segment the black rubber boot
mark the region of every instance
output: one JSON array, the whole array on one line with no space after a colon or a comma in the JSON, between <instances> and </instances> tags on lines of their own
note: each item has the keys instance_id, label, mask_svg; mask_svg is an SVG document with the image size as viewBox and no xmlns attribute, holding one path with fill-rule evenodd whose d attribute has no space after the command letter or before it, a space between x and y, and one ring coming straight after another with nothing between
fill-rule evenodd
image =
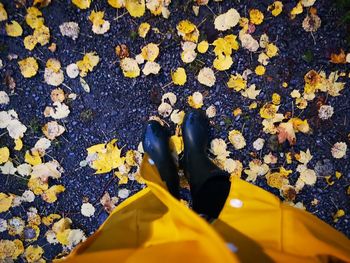
<instances>
[{"instance_id":1,"label":"black rubber boot","mask_svg":"<svg viewBox=\"0 0 350 263\"><path fill-rule=\"evenodd\" d=\"M185 116L182 132L184 143L184 165L185 175L189 180L193 202L193 208L197 213L204 214L215 219L219 214L224 205L230 189L229 174L217 167L207 156L207 150L209 138L209 122L204 112L200 110L193 110Z\"/></svg>"},{"instance_id":2,"label":"black rubber boot","mask_svg":"<svg viewBox=\"0 0 350 263\"><path fill-rule=\"evenodd\" d=\"M143 146L144 150L154 162L162 179L166 184L169 191L175 198L179 198L179 177L177 172L177 168L171 155L171 152L169 146L169 134L166 128L162 126L159 122L155 121L149 121L145 129L143 140Z\"/></svg>"}]
</instances>

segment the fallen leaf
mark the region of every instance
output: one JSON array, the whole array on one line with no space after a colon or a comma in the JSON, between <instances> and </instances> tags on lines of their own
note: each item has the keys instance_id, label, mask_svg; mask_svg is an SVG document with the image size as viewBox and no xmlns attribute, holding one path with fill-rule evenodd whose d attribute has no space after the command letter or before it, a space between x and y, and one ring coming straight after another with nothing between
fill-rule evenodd
<instances>
[{"instance_id":1,"label":"fallen leaf","mask_svg":"<svg viewBox=\"0 0 350 263\"><path fill-rule=\"evenodd\" d=\"M280 1L275 1L275 2L270 5L269 5L267 10L271 12L274 17L275 15L275 17L281 14L281 13L283 9L283 3Z\"/></svg>"},{"instance_id":2,"label":"fallen leaf","mask_svg":"<svg viewBox=\"0 0 350 263\"><path fill-rule=\"evenodd\" d=\"M78 7L78 8L83 9L87 9L89 8L92 1L93 0L72 0L72 3Z\"/></svg>"},{"instance_id":3,"label":"fallen leaf","mask_svg":"<svg viewBox=\"0 0 350 263\"><path fill-rule=\"evenodd\" d=\"M156 44L152 43L150 43L148 44L142 48L141 53L141 54L145 61L146 60L152 62L158 57L159 53L159 48Z\"/></svg>"},{"instance_id":4,"label":"fallen leaf","mask_svg":"<svg viewBox=\"0 0 350 263\"><path fill-rule=\"evenodd\" d=\"M10 154L8 147L1 147L0 150L0 164L6 163L8 161Z\"/></svg>"},{"instance_id":5,"label":"fallen leaf","mask_svg":"<svg viewBox=\"0 0 350 263\"><path fill-rule=\"evenodd\" d=\"M197 77L199 82L204 85L210 87L211 87L215 84L216 78L214 73L212 69L207 67L205 67L200 70L198 75Z\"/></svg>"},{"instance_id":6,"label":"fallen leaf","mask_svg":"<svg viewBox=\"0 0 350 263\"><path fill-rule=\"evenodd\" d=\"M43 257L44 251L40 246L36 245L29 245L25 250L23 255L28 263L43 262L42 255Z\"/></svg>"},{"instance_id":7,"label":"fallen leaf","mask_svg":"<svg viewBox=\"0 0 350 263\"><path fill-rule=\"evenodd\" d=\"M131 78L135 78L139 76L140 74L140 69L136 60L132 58L127 58L129 57L122 59L120 62L120 66L123 72L123 75L126 77Z\"/></svg>"},{"instance_id":8,"label":"fallen leaf","mask_svg":"<svg viewBox=\"0 0 350 263\"><path fill-rule=\"evenodd\" d=\"M232 8L225 13L221 14L215 18L214 24L216 29L220 31L224 31L228 30L237 25L240 19L240 15L236 9Z\"/></svg>"},{"instance_id":9,"label":"fallen leaf","mask_svg":"<svg viewBox=\"0 0 350 263\"><path fill-rule=\"evenodd\" d=\"M0 22L4 21L8 19L8 16L3 4L1 2L0 5Z\"/></svg>"},{"instance_id":10,"label":"fallen leaf","mask_svg":"<svg viewBox=\"0 0 350 263\"><path fill-rule=\"evenodd\" d=\"M86 217L90 217L94 215L95 211L95 207L90 203L84 203L83 205L82 203L81 210L81 214Z\"/></svg>"},{"instance_id":11,"label":"fallen leaf","mask_svg":"<svg viewBox=\"0 0 350 263\"><path fill-rule=\"evenodd\" d=\"M147 35L151 27L149 23L145 22L143 23L141 23L138 29L138 33L141 38L145 38Z\"/></svg>"},{"instance_id":12,"label":"fallen leaf","mask_svg":"<svg viewBox=\"0 0 350 263\"><path fill-rule=\"evenodd\" d=\"M50 121L43 126L42 131L46 137L50 140L53 140L65 132L65 128L61 125L58 124L57 121Z\"/></svg>"},{"instance_id":13,"label":"fallen leaf","mask_svg":"<svg viewBox=\"0 0 350 263\"><path fill-rule=\"evenodd\" d=\"M73 39L74 40L76 40L78 37L80 29L78 23L74 22L63 22L59 27L60 31L62 35L62 36L66 36Z\"/></svg>"},{"instance_id":14,"label":"fallen leaf","mask_svg":"<svg viewBox=\"0 0 350 263\"><path fill-rule=\"evenodd\" d=\"M65 191L65 187L61 185L55 185L44 191L44 193L42 195L43 200L49 203L53 203L57 201L57 195Z\"/></svg>"},{"instance_id":15,"label":"fallen leaf","mask_svg":"<svg viewBox=\"0 0 350 263\"><path fill-rule=\"evenodd\" d=\"M336 159L340 159L344 157L345 157L347 149L347 144L344 142L338 142L334 144L331 150L332 156Z\"/></svg>"},{"instance_id":16,"label":"fallen leaf","mask_svg":"<svg viewBox=\"0 0 350 263\"><path fill-rule=\"evenodd\" d=\"M121 151L116 144L117 140L115 138L109 142L105 144L99 144L92 146L87 149L88 154L88 158L92 156L92 160L89 163L90 167L96 170L95 174L100 174L109 172L113 169L117 168L124 163L125 158L120 156L121 155Z\"/></svg>"},{"instance_id":17,"label":"fallen leaf","mask_svg":"<svg viewBox=\"0 0 350 263\"><path fill-rule=\"evenodd\" d=\"M39 67L38 68L38 64L35 58L31 57L28 57L18 62L22 75L26 78L30 78L36 75Z\"/></svg>"},{"instance_id":18,"label":"fallen leaf","mask_svg":"<svg viewBox=\"0 0 350 263\"><path fill-rule=\"evenodd\" d=\"M330 58L330 62L337 64L343 64L347 63L346 59L346 55L343 49L341 49L339 54L332 53Z\"/></svg>"},{"instance_id":19,"label":"fallen leaf","mask_svg":"<svg viewBox=\"0 0 350 263\"><path fill-rule=\"evenodd\" d=\"M177 28L177 32L179 36L181 36L184 41L188 41L197 43L199 36L199 32L197 28L193 23L188 20L183 20L181 21L180 21L176 28Z\"/></svg>"},{"instance_id":20,"label":"fallen leaf","mask_svg":"<svg viewBox=\"0 0 350 263\"><path fill-rule=\"evenodd\" d=\"M6 23L5 29L8 36L14 37L18 37L22 35L23 34L23 30L19 23L17 21L13 20L9 23Z\"/></svg>"},{"instance_id":21,"label":"fallen leaf","mask_svg":"<svg viewBox=\"0 0 350 263\"><path fill-rule=\"evenodd\" d=\"M195 92L190 96L188 98L188 104L193 108L198 109L202 107L203 105L203 95L199 92Z\"/></svg>"},{"instance_id":22,"label":"fallen leaf","mask_svg":"<svg viewBox=\"0 0 350 263\"><path fill-rule=\"evenodd\" d=\"M175 70L175 71L171 73L172 80L175 85L179 85L182 86L186 83L187 79L187 76L184 68L180 67Z\"/></svg>"},{"instance_id":23,"label":"fallen leaf","mask_svg":"<svg viewBox=\"0 0 350 263\"><path fill-rule=\"evenodd\" d=\"M246 142L245 139L240 131L236 130L233 130L229 132L228 138L229 140L236 150L238 150L242 149L246 146Z\"/></svg>"},{"instance_id":24,"label":"fallen leaf","mask_svg":"<svg viewBox=\"0 0 350 263\"><path fill-rule=\"evenodd\" d=\"M256 9L251 9L249 12L250 21L252 24L259 25L263 22L264 18L264 16L262 12L260 10Z\"/></svg>"},{"instance_id":25,"label":"fallen leaf","mask_svg":"<svg viewBox=\"0 0 350 263\"><path fill-rule=\"evenodd\" d=\"M321 24L321 20L319 16L315 14L308 14L303 21L302 25L303 29L307 32L315 32L320 28Z\"/></svg>"},{"instance_id":26,"label":"fallen leaf","mask_svg":"<svg viewBox=\"0 0 350 263\"><path fill-rule=\"evenodd\" d=\"M8 211L11 206L12 206L12 202L14 198L14 196L5 194L6 193L0 193L0 213Z\"/></svg>"},{"instance_id":27,"label":"fallen leaf","mask_svg":"<svg viewBox=\"0 0 350 263\"><path fill-rule=\"evenodd\" d=\"M85 54L82 60L76 62L76 64L78 67L80 71L80 75L81 77L85 77L89 71L90 72L93 71L94 67L98 64L100 59L96 52L91 52Z\"/></svg>"},{"instance_id":28,"label":"fallen leaf","mask_svg":"<svg viewBox=\"0 0 350 263\"><path fill-rule=\"evenodd\" d=\"M80 78L80 83L83 88L85 92L90 93L90 87L86 81L81 77Z\"/></svg>"}]
</instances>

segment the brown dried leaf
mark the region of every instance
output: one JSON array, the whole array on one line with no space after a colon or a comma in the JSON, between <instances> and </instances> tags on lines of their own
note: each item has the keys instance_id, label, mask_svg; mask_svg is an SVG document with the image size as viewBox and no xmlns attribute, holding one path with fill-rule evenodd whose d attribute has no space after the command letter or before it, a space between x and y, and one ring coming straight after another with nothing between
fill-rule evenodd
<instances>
[{"instance_id":1,"label":"brown dried leaf","mask_svg":"<svg viewBox=\"0 0 350 263\"><path fill-rule=\"evenodd\" d=\"M279 143L284 143L287 139L290 144L291 145L295 145L296 141L296 137L295 132L293 127L293 123L289 121L290 122L282 123L277 127L278 135L278 139Z\"/></svg>"},{"instance_id":2,"label":"brown dried leaf","mask_svg":"<svg viewBox=\"0 0 350 263\"><path fill-rule=\"evenodd\" d=\"M341 49L339 54L332 53L330 58L330 62L336 64L343 64L347 63L346 59L346 55L343 49Z\"/></svg>"},{"instance_id":3,"label":"brown dried leaf","mask_svg":"<svg viewBox=\"0 0 350 263\"><path fill-rule=\"evenodd\" d=\"M14 91L16 87L16 83L10 71L6 71L5 73L5 77L4 79L5 85L12 91L10 92L14 92Z\"/></svg>"},{"instance_id":4,"label":"brown dried leaf","mask_svg":"<svg viewBox=\"0 0 350 263\"><path fill-rule=\"evenodd\" d=\"M119 44L121 45L117 45L115 49L116 55L121 59L125 59L123 58L129 57L129 51L128 47L124 44Z\"/></svg>"}]
</instances>

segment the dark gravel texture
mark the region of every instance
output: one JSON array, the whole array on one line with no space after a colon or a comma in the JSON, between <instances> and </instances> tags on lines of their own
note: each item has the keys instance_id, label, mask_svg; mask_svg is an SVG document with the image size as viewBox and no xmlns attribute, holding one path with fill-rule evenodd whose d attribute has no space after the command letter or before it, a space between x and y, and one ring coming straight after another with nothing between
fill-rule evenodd
<instances>
[{"instance_id":1,"label":"dark gravel texture","mask_svg":"<svg viewBox=\"0 0 350 263\"><path fill-rule=\"evenodd\" d=\"M11 157L17 156L21 164L26 149L30 149L42 135L41 127L50 120L42 115L45 107L51 105L50 92L54 88L43 82L43 71L47 58L56 57L65 66L81 59L84 52L96 51L100 57L100 63L85 79L91 88L91 93L85 93L77 79L69 79L66 75L64 83L79 97L69 104L71 114L62 121L67 131L54 142L45 161L51 160L50 156L58 160L66 171L58 182L67 188L55 204L47 204L38 197L33 204L26 204L0 216L8 219L14 216L26 218L26 209L34 205L42 216L57 212L73 219L73 228L80 228L88 235L94 232L107 216L100 205L94 217L86 218L79 213L83 198L87 197L92 204L97 204L113 174L93 175L93 169L79 167L79 162L86 158L86 147L118 137L118 146L125 146L124 150L136 148L141 139L143 125L150 115L156 115L161 95L166 92L160 88L171 81L170 72L180 66L184 66L188 74L188 81L184 87L170 86L165 89L173 92L179 97L175 108L188 109L187 97L195 91L206 92L205 107L215 104L218 112L213 121L212 136L226 138L228 131L233 129L242 130L248 146L240 151L230 148L234 158L240 160L246 168L251 158L249 153L253 151L252 143L258 136L268 140L271 136L262 132L261 119L258 114L260 106L269 100L274 92L281 94L282 102L279 112L292 111L292 99L289 95L293 89L302 90L304 85L303 77L310 69L330 71L340 70L349 73L349 65L337 65L329 63L329 55L341 48L347 49L345 25L340 23L341 12L326 0L317 0L315 6L322 21L322 26L313 36L302 29L301 25L305 13L290 21L287 14L297 1L284 1L284 13L273 19L266 10L271 1L225 1L221 3L210 3L210 8L217 14L224 12L230 7L236 8L243 17L252 6L264 12L266 18L253 35L258 38L264 31L280 49L279 56L272 59L263 77L250 77L249 84L255 83L263 90L257 98L258 108L251 111L247 109L252 101L227 88L226 83L230 73L241 72L247 68L254 69L257 64L257 55L241 49L234 54L234 64L230 70L216 74L217 80L214 87L207 89L195 79L197 66L184 65L180 58L180 40L176 33L176 24L183 19L188 19L200 26L200 32L208 36L212 33L213 13L203 6L198 17L193 16L191 1L174 0L170 7L171 15L169 20L152 16L148 11L141 19L133 19L127 14L116 20L116 10L107 5L106 1L94 1L89 11L79 10L67 0L53 0L51 4L42 10L47 25L51 32L51 42L57 43L57 51L52 53L45 47L38 46L31 52L23 47L23 38L8 38L4 32L4 23L0 24L0 34L1 58L5 66L0 70L1 78L9 70L17 83L16 92L11 98L10 105L0 106L0 110L14 109L18 112L19 118L28 128L23 140L25 145L21 153L11 152ZM350 183L350 170L349 153L345 159L337 160L330 155L330 146L339 141L349 142L347 136L350 131L350 101L349 78L343 78L347 83L340 97L328 97L321 92L305 111L295 109L295 115L308 119L313 131L312 135L297 134L297 144L293 147L284 144L282 151L298 152L309 148L313 156L309 166L316 169L319 176L331 175L337 170L344 175L330 187L321 176L314 187L306 186L295 201L302 201L309 211L350 237L350 204L346 189ZM160 43L160 54L157 61L163 68L158 76L142 76L135 79L125 79L119 68L114 48L117 44L125 43L133 54L138 54L142 46L149 42ZM10 61L6 58L9 53L17 54L20 59L30 56L36 57L40 67L38 76L25 80L20 73L16 60ZM111 22L111 30L103 35L93 35L88 17L92 9L105 11L105 19ZM20 194L26 189L26 181L16 177L0 175L0 192ZM10 17L22 25L25 37L33 31L24 22L25 8L16 9L12 0L2 0ZM330 121L322 122L317 119L316 100L323 96L336 112ZM78 22L81 30L78 40L74 41L60 34L58 25L68 21ZM51 259L61 252L61 246L48 245L43 234L48 230L43 227L41 236L36 243L45 247L45 258ZM164 35L157 34L151 31L145 40L134 36L139 24L145 21L159 29ZM279 191L266 185L266 180L261 177L255 183L279 196ZM13 143L8 135L0 136L0 145L13 148ZM205 54L197 57L208 66L212 65L213 55ZM336 224L331 216L339 209L344 209L346 213ZM139 184L131 182L126 186L133 194L140 190ZM112 196L117 194L118 185L113 183L106 188ZM240 118L233 117L232 110L238 106L244 111ZM306 62L302 57L308 51L314 55L312 61ZM290 175L292 184L298 177L297 171ZM320 201L316 207L310 204L315 197ZM290 84L287 89L280 87L284 80ZM238 27L226 33L238 34ZM295 171L296 165L294 161L288 168ZM3 232L0 239L12 238ZM10 91L1 82L1 90ZM271 150L265 147L262 154L266 154ZM275 167L283 164L282 157ZM125 10L118 10L119 16ZM68 93L68 88L61 86Z\"/></svg>"}]
</instances>

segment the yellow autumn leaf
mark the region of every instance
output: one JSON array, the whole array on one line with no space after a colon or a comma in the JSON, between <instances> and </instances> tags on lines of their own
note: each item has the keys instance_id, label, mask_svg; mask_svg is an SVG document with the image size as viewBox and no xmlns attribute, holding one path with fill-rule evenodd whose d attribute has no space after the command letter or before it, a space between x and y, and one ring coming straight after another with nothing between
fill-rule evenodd
<instances>
[{"instance_id":1,"label":"yellow autumn leaf","mask_svg":"<svg viewBox=\"0 0 350 263\"><path fill-rule=\"evenodd\" d=\"M54 220L60 219L61 217L61 215L57 214L51 214L47 216L42 218L42 223L47 226L49 226L53 224Z\"/></svg>"},{"instance_id":2,"label":"yellow autumn leaf","mask_svg":"<svg viewBox=\"0 0 350 263\"><path fill-rule=\"evenodd\" d=\"M104 20L104 12L102 11L95 11L93 10L90 15L89 18L93 25L92 27L92 31L96 34L103 34L107 32L110 28L110 24L109 21Z\"/></svg>"},{"instance_id":3,"label":"yellow autumn leaf","mask_svg":"<svg viewBox=\"0 0 350 263\"><path fill-rule=\"evenodd\" d=\"M35 195L39 195L43 193L44 191L48 189L48 183L41 181L40 177L36 178L31 177L28 182L28 187Z\"/></svg>"},{"instance_id":4,"label":"yellow autumn leaf","mask_svg":"<svg viewBox=\"0 0 350 263\"><path fill-rule=\"evenodd\" d=\"M266 46L266 51L265 49L266 55L270 58L271 58L277 55L278 54L278 50L277 46L272 43L268 43Z\"/></svg>"},{"instance_id":5,"label":"yellow autumn leaf","mask_svg":"<svg viewBox=\"0 0 350 263\"><path fill-rule=\"evenodd\" d=\"M264 16L262 12L260 10L256 9L252 9L249 11L250 21L251 23L256 25L260 25L263 21L264 20Z\"/></svg>"},{"instance_id":6,"label":"yellow autumn leaf","mask_svg":"<svg viewBox=\"0 0 350 263\"><path fill-rule=\"evenodd\" d=\"M222 55L217 56L213 62L213 64L214 68L220 71L224 71L229 69L232 66L233 62L233 61L231 56L227 56L220 54Z\"/></svg>"},{"instance_id":7,"label":"yellow autumn leaf","mask_svg":"<svg viewBox=\"0 0 350 263\"><path fill-rule=\"evenodd\" d=\"M14 37L18 37L22 35L23 34L23 30L19 23L17 21L13 20L9 23L6 23L5 29L8 36Z\"/></svg>"},{"instance_id":8,"label":"yellow autumn leaf","mask_svg":"<svg viewBox=\"0 0 350 263\"><path fill-rule=\"evenodd\" d=\"M290 13L293 20L296 16L296 15L301 14L303 11L303 6L301 2L299 1L297 5L292 9Z\"/></svg>"},{"instance_id":9,"label":"yellow autumn leaf","mask_svg":"<svg viewBox=\"0 0 350 263\"><path fill-rule=\"evenodd\" d=\"M159 54L159 50L158 45L157 45L153 43L150 43L148 44L142 48L141 53L141 54L144 59L145 60L153 62L157 58Z\"/></svg>"},{"instance_id":10,"label":"yellow autumn leaf","mask_svg":"<svg viewBox=\"0 0 350 263\"><path fill-rule=\"evenodd\" d=\"M282 174L278 172L273 172L275 173L269 173L265 175L265 176L267 180L267 184L271 187L279 189L282 189L283 186L288 184L288 179L285 178Z\"/></svg>"},{"instance_id":11,"label":"yellow autumn leaf","mask_svg":"<svg viewBox=\"0 0 350 263\"><path fill-rule=\"evenodd\" d=\"M184 149L184 145L182 136L174 135L172 137L171 135L169 142L170 148L171 150L176 152L178 155L182 153Z\"/></svg>"},{"instance_id":12,"label":"yellow autumn leaf","mask_svg":"<svg viewBox=\"0 0 350 263\"><path fill-rule=\"evenodd\" d=\"M33 5L39 5L40 9L41 8L48 6L51 2L51 0L34 0L33 3Z\"/></svg>"},{"instance_id":13,"label":"yellow autumn leaf","mask_svg":"<svg viewBox=\"0 0 350 263\"><path fill-rule=\"evenodd\" d=\"M193 23L188 20L184 20L180 21L176 28L177 28L178 35L181 36L184 41L188 41L197 43L199 35L199 32L197 28Z\"/></svg>"},{"instance_id":14,"label":"yellow autumn leaf","mask_svg":"<svg viewBox=\"0 0 350 263\"><path fill-rule=\"evenodd\" d=\"M26 58L18 62L22 75L26 78L30 78L36 75L39 67L38 68L38 64L35 58L31 57Z\"/></svg>"},{"instance_id":15,"label":"yellow autumn leaf","mask_svg":"<svg viewBox=\"0 0 350 263\"><path fill-rule=\"evenodd\" d=\"M27 13L25 17L26 23L33 29L35 29L41 27L44 23L44 19L42 16L42 12L37 8L32 6L27 9Z\"/></svg>"},{"instance_id":16,"label":"yellow autumn leaf","mask_svg":"<svg viewBox=\"0 0 350 263\"><path fill-rule=\"evenodd\" d=\"M125 7L125 0L108 0L108 4L113 7L116 8L120 8Z\"/></svg>"},{"instance_id":17,"label":"yellow autumn leaf","mask_svg":"<svg viewBox=\"0 0 350 263\"><path fill-rule=\"evenodd\" d=\"M12 195L8 195L4 193L0 193L0 213L8 211L11 206L12 206L12 202L14 198Z\"/></svg>"},{"instance_id":18,"label":"yellow autumn leaf","mask_svg":"<svg viewBox=\"0 0 350 263\"><path fill-rule=\"evenodd\" d=\"M29 245L25 250L23 255L28 263L31 263L40 262L41 258L42 260L42 256L44 252L44 251L40 246L36 245Z\"/></svg>"},{"instance_id":19,"label":"yellow autumn leaf","mask_svg":"<svg viewBox=\"0 0 350 263\"><path fill-rule=\"evenodd\" d=\"M61 64L60 61L54 58L51 58L47 60L46 64L46 68L50 69L54 72L57 73L59 72L61 68Z\"/></svg>"},{"instance_id":20,"label":"yellow autumn leaf","mask_svg":"<svg viewBox=\"0 0 350 263\"><path fill-rule=\"evenodd\" d=\"M29 35L25 37L23 41L24 43L25 48L31 51L32 50L33 50L38 43L36 38L32 35Z\"/></svg>"},{"instance_id":21,"label":"yellow autumn leaf","mask_svg":"<svg viewBox=\"0 0 350 263\"><path fill-rule=\"evenodd\" d=\"M89 8L92 1L93 0L72 0L72 3L77 6L77 7L81 9L85 9Z\"/></svg>"},{"instance_id":22,"label":"yellow autumn leaf","mask_svg":"<svg viewBox=\"0 0 350 263\"><path fill-rule=\"evenodd\" d=\"M227 86L230 88L232 88L237 91L240 91L246 89L247 85L247 81L244 79L243 78L241 74L236 73L235 75L231 75L229 81L227 82Z\"/></svg>"},{"instance_id":23,"label":"yellow autumn leaf","mask_svg":"<svg viewBox=\"0 0 350 263\"><path fill-rule=\"evenodd\" d=\"M118 181L118 185L120 185L127 184L129 180L128 175L129 174L122 173L118 171L117 171L113 174L119 179Z\"/></svg>"},{"instance_id":24,"label":"yellow autumn leaf","mask_svg":"<svg viewBox=\"0 0 350 263\"><path fill-rule=\"evenodd\" d=\"M140 17L144 15L145 11L145 0L126 0L125 3L125 7L129 13L132 17Z\"/></svg>"},{"instance_id":25,"label":"yellow autumn leaf","mask_svg":"<svg viewBox=\"0 0 350 263\"><path fill-rule=\"evenodd\" d=\"M272 14L272 15L276 17L276 16L280 15L283 9L283 3L280 1L275 1L275 2L268 6L268 12L269 10Z\"/></svg>"},{"instance_id":26,"label":"yellow autumn leaf","mask_svg":"<svg viewBox=\"0 0 350 263\"><path fill-rule=\"evenodd\" d=\"M88 18L89 18L89 19L94 25L99 26L103 24L104 20L103 17L104 19L104 12L102 11L95 11L93 10Z\"/></svg>"},{"instance_id":27,"label":"yellow autumn leaf","mask_svg":"<svg viewBox=\"0 0 350 263\"><path fill-rule=\"evenodd\" d=\"M99 144L88 148L87 151L89 155L95 154L97 155L97 159L93 161L92 162L90 166L94 169L96 170L95 174L98 174L110 172L112 169L116 169L117 168L123 164L125 160L125 158L120 156L121 155L121 151L116 144L117 141L118 140L114 139L112 140L106 144Z\"/></svg>"},{"instance_id":28,"label":"yellow autumn leaf","mask_svg":"<svg viewBox=\"0 0 350 263\"><path fill-rule=\"evenodd\" d=\"M65 245L65 246L69 245L70 241L69 243L69 234L70 234L72 230L70 229L64 229L66 230L56 233L57 240L61 245Z\"/></svg>"},{"instance_id":29,"label":"yellow autumn leaf","mask_svg":"<svg viewBox=\"0 0 350 263\"><path fill-rule=\"evenodd\" d=\"M1 148L0 149L0 164L6 163L8 161L10 154L8 147L3 147Z\"/></svg>"},{"instance_id":30,"label":"yellow autumn leaf","mask_svg":"<svg viewBox=\"0 0 350 263\"><path fill-rule=\"evenodd\" d=\"M224 38L217 38L213 43L212 45L214 46L214 52L216 56L223 55L223 54L228 56L232 54L232 49L228 44Z\"/></svg>"},{"instance_id":31,"label":"yellow autumn leaf","mask_svg":"<svg viewBox=\"0 0 350 263\"><path fill-rule=\"evenodd\" d=\"M266 68L263 66L262 65L258 65L255 69L255 71L256 75L261 76L265 74Z\"/></svg>"},{"instance_id":32,"label":"yellow autumn leaf","mask_svg":"<svg viewBox=\"0 0 350 263\"><path fill-rule=\"evenodd\" d=\"M281 102L281 98L279 94L275 93L273 93L272 98L272 103L276 105L279 105Z\"/></svg>"},{"instance_id":33,"label":"yellow autumn leaf","mask_svg":"<svg viewBox=\"0 0 350 263\"><path fill-rule=\"evenodd\" d=\"M8 19L8 16L6 11L2 3L0 3L0 22L4 21Z\"/></svg>"},{"instance_id":34,"label":"yellow autumn leaf","mask_svg":"<svg viewBox=\"0 0 350 263\"><path fill-rule=\"evenodd\" d=\"M198 52L203 54L206 53L207 49L208 51L209 45L208 41L204 41L206 40L202 41L198 44L197 48Z\"/></svg>"},{"instance_id":35,"label":"yellow autumn leaf","mask_svg":"<svg viewBox=\"0 0 350 263\"><path fill-rule=\"evenodd\" d=\"M30 150L26 151L25 156L25 162L32 165L32 166L37 165L42 163L42 161L40 155L38 151L28 151Z\"/></svg>"},{"instance_id":36,"label":"yellow autumn leaf","mask_svg":"<svg viewBox=\"0 0 350 263\"><path fill-rule=\"evenodd\" d=\"M310 131L310 127L307 120L302 120L299 118L295 117L290 120L292 122L294 130L298 132L307 133Z\"/></svg>"},{"instance_id":37,"label":"yellow autumn leaf","mask_svg":"<svg viewBox=\"0 0 350 263\"><path fill-rule=\"evenodd\" d=\"M43 46L49 43L50 37L50 31L48 27L44 25L42 25L34 30L33 35L33 37L38 41L36 42L40 43L42 47Z\"/></svg>"},{"instance_id":38,"label":"yellow autumn leaf","mask_svg":"<svg viewBox=\"0 0 350 263\"><path fill-rule=\"evenodd\" d=\"M15 145L14 150L19 151L23 148L23 140L22 142L21 138L17 138L19 139L15 139Z\"/></svg>"},{"instance_id":39,"label":"yellow autumn leaf","mask_svg":"<svg viewBox=\"0 0 350 263\"><path fill-rule=\"evenodd\" d=\"M177 70L171 73L172 80L175 85L179 85L182 86L186 83L187 79L187 76L184 68L180 67L176 69Z\"/></svg>"},{"instance_id":40,"label":"yellow autumn leaf","mask_svg":"<svg viewBox=\"0 0 350 263\"><path fill-rule=\"evenodd\" d=\"M239 44L237 40L237 36L232 34L231 34L224 36L224 39L227 45L233 50L238 50L239 48Z\"/></svg>"},{"instance_id":41,"label":"yellow autumn leaf","mask_svg":"<svg viewBox=\"0 0 350 263\"><path fill-rule=\"evenodd\" d=\"M22 241L17 239L12 241L13 240L7 240L3 239L1 240L0 241L0 257L1 261L3 259L10 260L8 261L13 262L13 260L16 260L24 251L24 247Z\"/></svg>"},{"instance_id":42,"label":"yellow autumn leaf","mask_svg":"<svg viewBox=\"0 0 350 263\"><path fill-rule=\"evenodd\" d=\"M203 95L199 92L195 92L190 96L188 98L188 104L193 108L198 109L202 107L203 105Z\"/></svg>"},{"instance_id":43,"label":"yellow autumn leaf","mask_svg":"<svg viewBox=\"0 0 350 263\"><path fill-rule=\"evenodd\" d=\"M344 215L345 217L345 211L343 209L339 209L333 216L333 220L334 222L338 222L339 218L343 217Z\"/></svg>"},{"instance_id":44,"label":"yellow autumn leaf","mask_svg":"<svg viewBox=\"0 0 350 263\"><path fill-rule=\"evenodd\" d=\"M138 29L138 34L141 38L145 38L149 31L151 27L149 23L145 22L143 23L141 23Z\"/></svg>"},{"instance_id":45,"label":"yellow autumn leaf","mask_svg":"<svg viewBox=\"0 0 350 263\"><path fill-rule=\"evenodd\" d=\"M336 171L335 174L336 178L339 179L342 177L342 173L338 171Z\"/></svg>"},{"instance_id":46,"label":"yellow autumn leaf","mask_svg":"<svg viewBox=\"0 0 350 263\"><path fill-rule=\"evenodd\" d=\"M76 62L77 65L80 71L80 75L81 77L85 77L89 71L90 72L93 71L94 67L98 64L100 59L96 52L90 52L85 54L82 60Z\"/></svg>"},{"instance_id":47,"label":"yellow autumn leaf","mask_svg":"<svg viewBox=\"0 0 350 263\"><path fill-rule=\"evenodd\" d=\"M278 106L275 105L271 103L268 103L264 105L263 106L260 110L260 114L261 118L266 119L273 119L275 116L278 110Z\"/></svg>"},{"instance_id":48,"label":"yellow autumn leaf","mask_svg":"<svg viewBox=\"0 0 350 263\"><path fill-rule=\"evenodd\" d=\"M65 187L62 185L55 185L44 191L44 193L42 195L43 200L49 203L55 203L53 202L57 201L57 195L65 191Z\"/></svg>"},{"instance_id":49,"label":"yellow autumn leaf","mask_svg":"<svg viewBox=\"0 0 350 263\"><path fill-rule=\"evenodd\" d=\"M139 76L140 74L140 69L138 64L136 60L135 59L126 57L120 61L120 66L122 70L124 76L130 78L134 78Z\"/></svg>"},{"instance_id":50,"label":"yellow autumn leaf","mask_svg":"<svg viewBox=\"0 0 350 263\"><path fill-rule=\"evenodd\" d=\"M237 40L237 36L232 34L231 34L229 35L228 35L223 38L217 38L213 43L214 48L214 52L216 56L219 56L223 54L227 56L231 55L233 50L238 50L239 48L239 44Z\"/></svg>"}]
</instances>

